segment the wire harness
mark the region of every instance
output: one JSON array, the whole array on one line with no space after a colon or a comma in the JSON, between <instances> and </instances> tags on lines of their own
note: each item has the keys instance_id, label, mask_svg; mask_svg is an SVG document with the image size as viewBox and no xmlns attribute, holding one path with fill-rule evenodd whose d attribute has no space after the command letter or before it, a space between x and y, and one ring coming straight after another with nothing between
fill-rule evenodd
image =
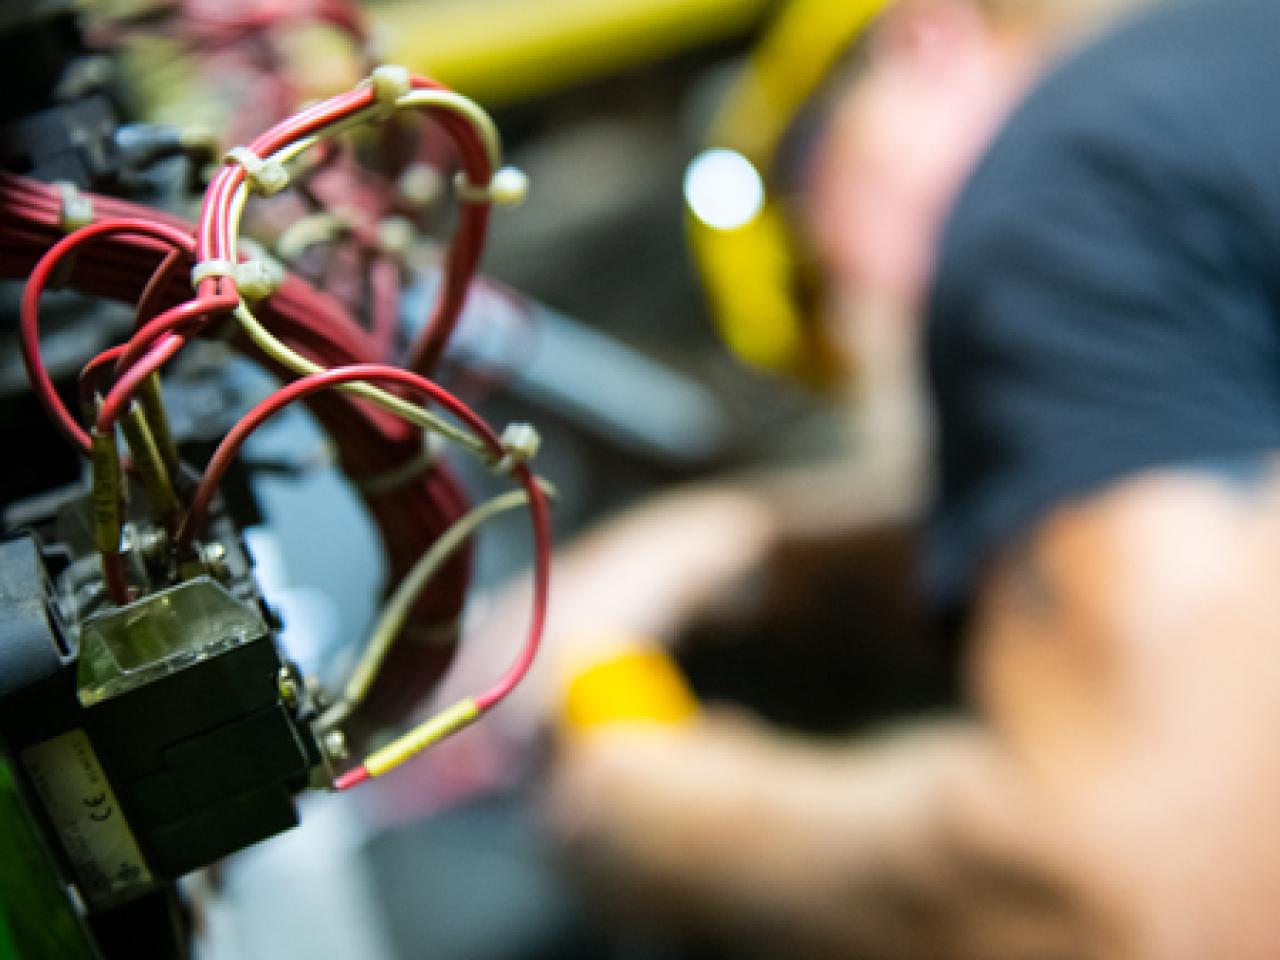
<instances>
[{"instance_id":1,"label":"wire harness","mask_svg":"<svg viewBox=\"0 0 1280 960\"><path fill-rule=\"evenodd\" d=\"M343 468L363 493L382 531L394 569L405 574L374 629L359 666L322 723L329 728L346 720L368 695L401 630L429 598L424 586L436 579L441 594L460 597L465 545L478 526L496 514L523 504L530 513L534 556L532 615L523 651L493 685L419 725L336 780L339 790L388 771L415 753L475 720L504 699L529 670L540 641L545 616L551 548L546 484L529 470L540 440L533 426L514 423L498 434L469 407L430 378L457 323L484 244L491 204L520 202L528 188L524 174L502 166L499 136L488 115L471 101L403 68L381 65L353 89L303 109L226 155L206 191L194 230L157 210L0 174L0 273L27 278L19 316L22 356L34 391L56 427L91 464L94 538L102 559L105 590L119 606L136 598L122 558L123 502L130 475L142 482L178 556L199 556L199 539L219 486L242 445L261 424L291 403L308 403L335 441ZM446 252L440 294L422 334L408 351L405 368L369 361L378 354L367 333L332 301L241 240L240 226L250 196L270 197L291 186L291 163L357 126L384 123L400 111L426 112L451 139L459 161L457 225ZM282 386L243 416L223 438L194 486L179 488L180 465L158 385L162 369L195 337L229 330L239 348L282 378ZM43 291L62 281L86 293L137 304L133 336L90 360L82 371L79 414L62 402L40 355L39 307ZM476 455L496 475L514 480L518 488L466 513L461 493L424 433ZM117 434L124 435L129 456L122 454Z\"/></svg>"}]
</instances>

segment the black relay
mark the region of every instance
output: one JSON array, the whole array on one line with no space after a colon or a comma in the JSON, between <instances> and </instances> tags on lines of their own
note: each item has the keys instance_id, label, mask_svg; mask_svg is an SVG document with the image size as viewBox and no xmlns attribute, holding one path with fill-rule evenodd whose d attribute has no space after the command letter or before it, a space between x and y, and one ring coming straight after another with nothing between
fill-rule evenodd
<instances>
[{"instance_id":1,"label":"black relay","mask_svg":"<svg viewBox=\"0 0 1280 960\"><path fill-rule=\"evenodd\" d=\"M216 576L202 572L119 608L106 606L79 622L67 622L68 602L74 604L76 563L59 548L48 550L31 534L0 544L0 738L26 785L29 802L54 842L50 843L92 911L108 910L299 822L293 796L307 786L322 757L309 723L313 716L295 669L282 658L238 542L220 548Z\"/></svg>"}]
</instances>

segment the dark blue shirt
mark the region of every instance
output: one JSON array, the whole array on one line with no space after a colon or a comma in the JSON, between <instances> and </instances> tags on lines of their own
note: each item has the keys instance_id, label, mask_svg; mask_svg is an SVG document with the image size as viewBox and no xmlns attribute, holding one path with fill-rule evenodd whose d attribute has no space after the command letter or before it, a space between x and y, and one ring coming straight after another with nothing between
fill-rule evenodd
<instances>
[{"instance_id":1,"label":"dark blue shirt","mask_svg":"<svg viewBox=\"0 0 1280 960\"><path fill-rule=\"evenodd\" d=\"M931 523L924 574L932 596L946 609L963 605L992 555L1053 508L1141 470L1280 450L1280 0L1186 0L1166 4L1097 42L1053 72L1015 113L971 178L945 229L930 307L928 357L940 434L940 487Z\"/></svg>"}]
</instances>

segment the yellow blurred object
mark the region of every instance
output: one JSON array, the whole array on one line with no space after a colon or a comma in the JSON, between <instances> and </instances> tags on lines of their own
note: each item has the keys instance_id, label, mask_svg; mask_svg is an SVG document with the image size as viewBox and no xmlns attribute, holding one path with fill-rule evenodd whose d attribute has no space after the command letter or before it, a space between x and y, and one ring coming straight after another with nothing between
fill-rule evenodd
<instances>
[{"instance_id":1,"label":"yellow blurred object","mask_svg":"<svg viewBox=\"0 0 1280 960\"><path fill-rule=\"evenodd\" d=\"M581 731L612 724L633 723L679 724L689 721L697 714L698 704L687 682L669 657L657 650L632 648L594 663L577 673L569 683L563 706L562 721L567 730Z\"/></svg>"},{"instance_id":2,"label":"yellow blurred object","mask_svg":"<svg viewBox=\"0 0 1280 960\"><path fill-rule=\"evenodd\" d=\"M727 230L710 226L691 211L686 219L691 248L707 289L707 295L722 338L741 359L758 368L792 373L804 351L804 333L790 288L794 265L787 243L787 228L776 205L769 204L747 224Z\"/></svg>"},{"instance_id":3,"label":"yellow blurred object","mask_svg":"<svg viewBox=\"0 0 1280 960\"><path fill-rule=\"evenodd\" d=\"M184 130L216 131L218 145L223 149L283 118L273 111L280 105L254 87L266 75L219 68L216 61L189 56L189 43L180 36L142 30L129 34L113 52L139 114L149 122L172 124ZM317 23L291 23L287 29L272 30L273 55L279 58L277 76L288 83L296 107L309 100L331 96L357 83L365 66L349 37L329 25Z\"/></svg>"},{"instance_id":4,"label":"yellow blurred object","mask_svg":"<svg viewBox=\"0 0 1280 960\"><path fill-rule=\"evenodd\" d=\"M386 62L404 63L485 104L510 102L537 96L739 34L753 26L774 0L500 0L394 0L369 9L384 48L378 52Z\"/></svg>"},{"instance_id":5,"label":"yellow blurred object","mask_svg":"<svg viewBox=\"0 0 1280 960\"><path fill-rule=\"evenodd\" d=\"M686 179L687 225L690 243L705 284L717 326L727 343L742 359L759 368L821 381L830 369L829 355L815 319L802 299L806 279L779 199L769 195L767 187L775 153L791 123L852 45L891 0L793 0L782 9L727 96L710 130L709 149L690 165L690 174L709 154L732 154L752 167L765 190L763 202L751 218L725 224L709 219L700 209L702 198L692 194L692 177Z\"/></svg>"}]
</instances>

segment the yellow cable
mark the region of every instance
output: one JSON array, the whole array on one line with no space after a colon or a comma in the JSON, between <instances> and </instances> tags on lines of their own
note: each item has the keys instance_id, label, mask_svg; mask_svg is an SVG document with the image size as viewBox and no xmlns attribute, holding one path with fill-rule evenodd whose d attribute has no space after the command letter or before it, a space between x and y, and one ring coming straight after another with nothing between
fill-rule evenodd
<instances>
[{"instance_id":1,"label":"yellow cable","mask_svg":"<svg viewBox=\"0 0 1280 960\"><path fill-rule=\"evenodd\" d=\"M475 0L388 0L369 6L371 16L385 32L388 56L489 104L525 100L712 43L744 35L776 0Z\"/></svg>"},{"instance_id":2,"label":"yellow cable","mask_svg":"<svg viewBox=\"0 0 1280 960\"><path fill-rule=\"evenodd\" d=\"M335 389L362 397L423 429L431 431L456 443L480 457L487 463L491 461L490 450L479 437L464 429L456 426L433 412L366 382L355 381L336 386ZM235 318L252 342L273 361L301 376L323 372L325 368L289 348L268 331L256 318L242 300L233 313Z\"/></svg>"},{"instance_id":3,"label":"yellow cable","mask_svg":"<svg viewBox=\"0 0 1280 960\"><path fill-rule=\"evenodd\" d=\"M152 506L161 517L169 520L176 517L180 509L180 504L161 450L149 425L144 406L135 399L130 405L120 424Z\"/></svg>"},{"instance_id":4,"label":"yellow cable","mask_svg":"<svg viewBox=\"0 0 1280 960\"><path fill-rule=\"evenodd\" d=\"M847 0L841 4L823 0L790 0L780 11L753 53L741 78L730 91L713 122L709 142L739 150L764 173L771 165L779 142L805 102L816 92L829 70L892 0Z\"/></svg>"},{"instance_id":5,"label":"yellow cable","mask_svg":"<svg viewBox=\"0 0 1280 960\"><path fill-rule=\"evenodd\" d=\"M528 501L525 490L514 490L495 497L473 508L460 518L425 551L413 567L400 582L384 606L339 701L326 712L321 724L327 727L335 725L346 719L365 698L416 600L427 583L465 541L482 525L504 512L520 507ZM554 489L539 477L538 484L550 495L554 495Z\"/></svg>"},{"instance_id":6,"label":"yellow cable","mask_svg":"<svg viewBox=\"0 0 1280 960\"><path fill-rule=\"evenodd\" d=\"M95 547L102 553L112 553L119 550L122 522L121 510L122 492L121 464L114 430L100 433L96 428L91 432L92 444L91 462L92 474L92 496L91 501L92 519Z\"/></svg>"},{"instance_id":7,"label":"yellow cable","mask_svg":"<svg viewBox=\"0 0 1280 960\"><path fill-rule=\"evenodd\" d=\"M159 373L153 373L142 381L138 396L143 408L147 423L171 479L179 476L180 462L163 400Z\"/></svg>"},{"instance_id":8,"label":"yellow cable","mask_svg":"<svg viewBox=\"0 0 1280 960\"><path fill-rule=\"evenodd\" d=\"M429 719L366 758L363 765L372 777L380 776L403 763L422 750L469 726L480 716L480 710L474 699L466 698L436 714Z\"/></svg>"}]
</instances>

